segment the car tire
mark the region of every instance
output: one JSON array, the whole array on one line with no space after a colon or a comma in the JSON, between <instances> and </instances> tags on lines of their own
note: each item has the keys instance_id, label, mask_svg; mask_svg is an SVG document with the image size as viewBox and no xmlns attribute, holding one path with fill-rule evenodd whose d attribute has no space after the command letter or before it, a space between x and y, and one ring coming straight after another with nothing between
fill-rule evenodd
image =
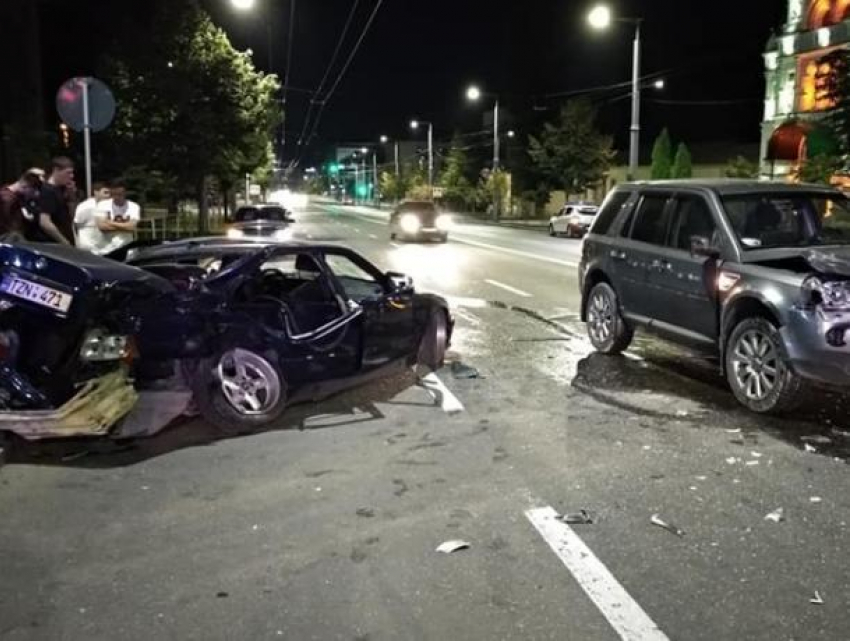
<instances>
[{"instance_id":1,"label":"car tire","mask_svg":"<svg viewBox=\"0 0 850 641\"><path fill-rule=\"evenodd\" d=\"M557 233L555 230L554 225L550 224L549 227L549 236L552 237L557 237Z\"/></svg>"},{"instance_id":2,"label":"car tire","mask_svg":"<svg viewBox=\"0 0 850 641\"><path fill-rule=\"evenodd\" d=\"M727 381L737 401L751 411L764 414L779 414L794 410L805 402L809 386L803 378L793 371L787 360L778 329L772 322L762 317L752 317L743 320L733 328L727 341L724 360Z\"/></svg>"},{"instance_id":3,"label":"car tire","mask_svg":"<svg viewBox=\"0 0 850 641\"><path fill-rule=\"evenodd\" d=\"M622 315L618 297L614 289L607 282L600 282L591 289L587 301L587 320L588 334L592 345L599 352L605 354L618 354L628 348L632 341L634 333L632 328L627 324Z\"/></svg>"},{"instance_id":4,"label":"car tire","mask_svg":"<svg viewBox=\"0 0 850 641\"><path fill-rule=\"evenodd\" d=\"M194 398L201 415L223 435L234 436L253 432L264 428L281 416L285 410L288 398L286 381L275 358L270 354L250 348L232 347L221 350L212 357L201 362L193 382Z\"/></svg>"},{"instance_id":5,"label":"car tire","mask_svg":"<svg viewBox=\"0 0 850 641\"><path fill-rule=\"evenodd\" d=\"M391 232L390 235L390 239L391 241L395 241L396 239L396 234L393 232Z\"/></svg>"},{"instance_id":6,"label":"car tire","mask_svg":"<svg viewBox=\"0 0 850 641\"><path fill-rule=\"evenodd\" d=\"M449 324L447 312L441 309L435 309L431 313L427 324L420 341L416 360L417 370L421 375L437 371L443 367L449 344Z\"/></svg>"},{"instance_id":7,"label":"car tire","mask_svg":"<svg viewBox=\"0 0 850 641\"><path fill-rule=\"evenodd\" d=\"M442 235L438 240L439 243L443 244L447 242L448 240L448 235L446 234L444 235Z\"/></svg>"}]
</instances>

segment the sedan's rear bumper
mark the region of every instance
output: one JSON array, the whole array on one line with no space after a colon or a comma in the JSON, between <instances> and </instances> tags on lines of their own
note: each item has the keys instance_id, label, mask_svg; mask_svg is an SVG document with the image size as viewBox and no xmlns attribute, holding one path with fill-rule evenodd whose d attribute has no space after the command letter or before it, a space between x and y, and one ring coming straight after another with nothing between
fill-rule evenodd
<instances>
[{"instance_id":1,"label":"sedan's rear bumper","mask_svg":"<svg viewBox=\"0 0 850 641\"><path fill-rule=\"evenodd\" d=\"M448 237L448 232L435 229L423 229L415 233L407 233L403 232L397 233L397 237L402 240L409 241L445 241Z\"/></svg>"},{"instance_id":2,"label":"sedan's rear bumper","mask_svg":"<svg viewBox=\"0 0 850 641\"><path fill-rule=\"evenodd\" d=\"M788 321L780 331L790 364L799 375L816 382L833 386L850 387L850 340L842 345L830 344L826 336L837 332L850 338L850 314L827 313L816 310L793 309L788 316Z\"/></svg>"}]
</instances>

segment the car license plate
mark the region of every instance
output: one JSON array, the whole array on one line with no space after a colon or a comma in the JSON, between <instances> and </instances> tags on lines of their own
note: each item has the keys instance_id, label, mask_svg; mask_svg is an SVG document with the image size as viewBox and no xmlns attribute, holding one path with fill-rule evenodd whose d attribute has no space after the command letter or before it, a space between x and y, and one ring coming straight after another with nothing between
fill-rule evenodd
<instances>
[{"instance_id":1,"label":"car license plate","mask_svg":"<svg viewBox=\"0 0 850 641\"><path fill-rule=\"evenodd\" d=\"M0 283L0 289L10 295L21 299L26 300L63 313L67 313L74 297L69 294L19 277L6 275Z\"/></svg>"}]
</instances>

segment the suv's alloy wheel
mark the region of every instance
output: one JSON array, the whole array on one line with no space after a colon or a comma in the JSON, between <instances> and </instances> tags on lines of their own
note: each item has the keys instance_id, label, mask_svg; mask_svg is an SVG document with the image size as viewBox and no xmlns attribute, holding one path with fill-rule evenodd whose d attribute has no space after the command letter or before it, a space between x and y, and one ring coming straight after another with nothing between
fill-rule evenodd
<instances>
[{"instance_id":1,"label":"suv's alloy wheel","mask_svg":"<svg viewBox=\"0 0 850 641\"><path fill-rule=\"evenodd\" d=\"M602 282L594 286L589 295L587 306L587 324L590 341L597 351L607 354L613 354L620 353L628 347L633 337L633 330L629 327L621 316L619 303L616 293L609 284Z\"/></svg>"}]
</instances>

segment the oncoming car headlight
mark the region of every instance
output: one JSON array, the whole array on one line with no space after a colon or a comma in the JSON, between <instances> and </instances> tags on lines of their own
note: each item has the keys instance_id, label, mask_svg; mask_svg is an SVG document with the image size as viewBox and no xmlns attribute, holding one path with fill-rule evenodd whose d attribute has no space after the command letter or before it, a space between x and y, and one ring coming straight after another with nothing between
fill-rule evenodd
<instances>
[{"instance_id":1,"label":"oncoming car headlight","mask_svg":"<svg viewBox=\"0 0 850 641\"><path fill-rule=\"evenodd\" d=\"M453 226L453 220L451 216L446 214L441 214L436 218L435 222L435 226L441 231L446 231L450 230Z\"/></svg>"},{"instance_id":2,"label":"oncoming car headlight","mask_svg":"<svg viewBox=\"0 0 850 641\"><path fill-rule=\"evenodd\" d=\"M226 233L227 238L232 239L240 239L244 236L244 232L241 230L233 228L229 228Z\"/></svg>"},{"instance_id":3,"label":"oncoming car headlight","mask_svg":"<svg viewBox=\"0 0 850 641\"><path fill-rule=\"evenodd\" d=\"M129 343L126 336L106 334L103 330L91 330L85 337L80 353L82 361L93 362L115 361L124 359L129 354Z\"/></svg>"},{"instance_id":4,"label":"oncoming car headlight","mask_svg":"<svg viewBox=\"0 0 850 641\"><path fill-rule=\"evenodd\" d=\"M402 216L399 223L403 232L412 234L420 231L421 225L419 218L414 214L407 214Z\"/></svg>"}]
</instances>

